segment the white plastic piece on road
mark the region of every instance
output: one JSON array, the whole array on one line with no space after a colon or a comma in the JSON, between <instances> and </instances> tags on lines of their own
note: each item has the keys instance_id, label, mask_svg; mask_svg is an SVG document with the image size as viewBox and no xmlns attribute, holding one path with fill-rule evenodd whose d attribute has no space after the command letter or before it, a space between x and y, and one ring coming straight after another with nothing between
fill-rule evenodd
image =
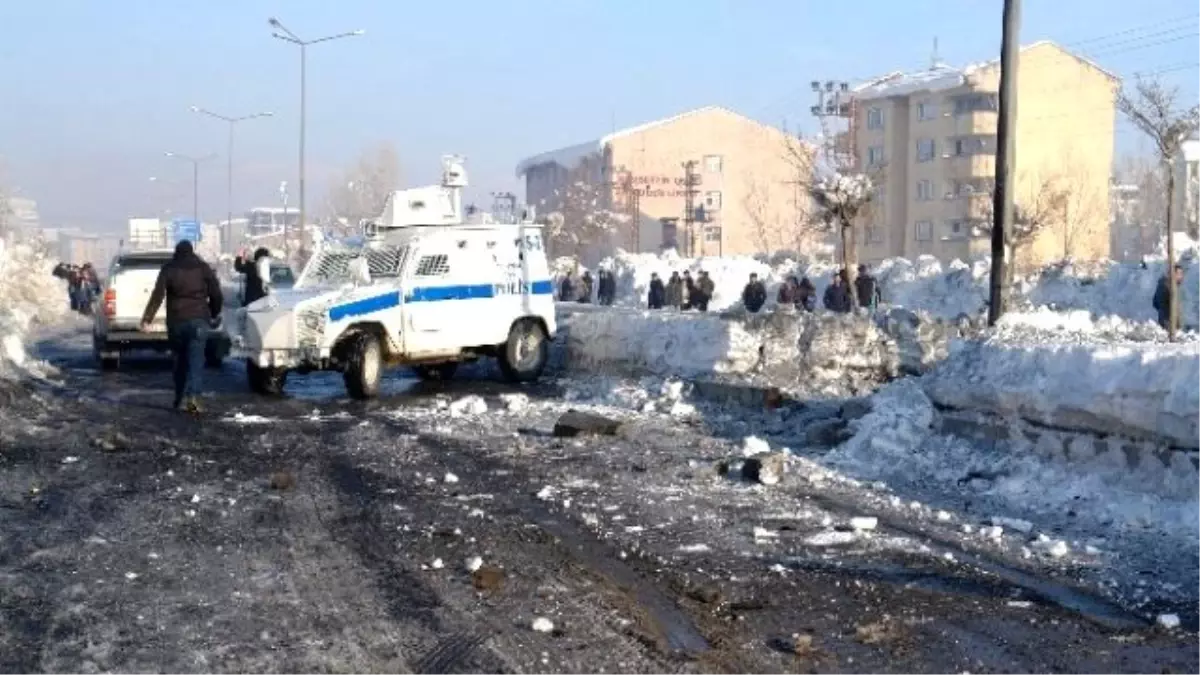
<instances>
[{"instance_id":1,"label":"white plastic piece on road","mask_svg":"<svg viewBox=\"0 0 1200 675\"><path fill-rule=\"evenodd\" d=\"M432 569L437 570L441 570L444 566L444 561L440 558L435 558L431 564Z\"/></svg>"},{"instance_id":2,"label":"white plastic piece on road","mask_svg":"<svg viewBox=\"0 0 1200 675\"><path fill-rule=\"evenodd\" d=\"M459 482L459 477L455 474L450 472L446 472L443 481L448 484L454 484Z\"/></svg>"},{"instance_id":3,"label":"white plastic piece on road","mask_svg":"<svg viewBox=\"0 0 1200 675\"><path fill-rule=\"evenodd\" d=\"M745 458L768 453L772 450L768 442L756 436L749 436L744 438L742 446L742 453Z\"/></svg>"},{"instance_id":4,"label":"white plastic piece on road","mask_svg":"<svg viewBox=\"0 0 1200 675\"><path fill-rule=\"evenodd\" d=\"M536 617L531 626L534 631L542 633L551 633L554 629L554 623L550 620L544 617Z\"/></svg>"}]
</instances>

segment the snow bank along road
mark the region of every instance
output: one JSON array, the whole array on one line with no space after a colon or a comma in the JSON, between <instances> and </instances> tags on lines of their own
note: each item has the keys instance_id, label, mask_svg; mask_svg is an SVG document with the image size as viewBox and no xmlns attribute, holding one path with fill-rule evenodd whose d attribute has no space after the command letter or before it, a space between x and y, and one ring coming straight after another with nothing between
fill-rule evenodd
<instances>
[{"instance_id":1,"label":"snow bank along road","mask_svg":"<svg viewBox=\"0 0 1200 675\"><path fill-rule=\"evenodd\" d=\"M85 342L75 338L39 348L62 369L57 384L8 385L0 417L0 578L0 670L18 670L572 672L1046 670L1097 671L1196 671L1196 636L1105 596L1077 579L1105 553L1056 555L1058 536L1023 558L1020 513L982 533L981 513L967 505L934 502L919 486L859 481L803 455L777 457L781 441L820 411L810 408L708 410L677 384L570 379L520 391L477 377L429 388L393 380L388 396L367 405L343 401L336 378L298 379L284 400L252 399L233 365L215 377L208 413L200 423L168 412L170 377L163 361L131 362L129 372L101 375L90 368ZM608 414L624 423L614 435L557 438L549 430L569 407Z\"/></svg>"}]
</instances>

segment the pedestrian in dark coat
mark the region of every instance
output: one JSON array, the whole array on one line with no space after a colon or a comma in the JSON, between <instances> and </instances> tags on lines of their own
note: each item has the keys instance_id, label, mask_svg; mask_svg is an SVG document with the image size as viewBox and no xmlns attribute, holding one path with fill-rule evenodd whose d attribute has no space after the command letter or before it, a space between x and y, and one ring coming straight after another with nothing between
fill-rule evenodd
<instances>
[{"instance_id":1,"label":"pedestrian in dark coat","mask_svg":"<svg viewBox=\"0 0 1200 675\"><path fill-rule=\"evenodd\" d=\"M855 281L855 286L860 306L869 309L873 311L881 301L881 294L876 279L870 275L869 270L866 265L860 265L858 269L858 275Z\"/></svg>"},{"instance_id":2,"label":"pedestrian in dark coat","mask_svg":"<svg viewBox=\"0 0 1200 675\"><path fill-rule=\"evenodd\" d=\"M833 312L842 313L849 313L852 309L852 304L851 297L848 291L848 284L844 270L833 277L824 294L823 301L825 308Z\"/></svg>"},{"instance_id":3,"label":"pedestrian in dark coat","mask_svg":"<svg viewBox=\"0 0 1200 675\"><path fill-rule=\"evenodd\" d=\"M744 288L742 295L743 304L748 311L752 313L758 312L765 304L767 297L767 292L765 286L758 278L757 274L751 273L747 284Z\"/></svg>"},{"instance_id":4,"label":"pedestrian in dark coat","mask_svg":"<svg viewBox=\"0 0 1200 675\"><path fill-rule=\"evenodd\" d=\"M202 390L202 378L208 334L210 330L219 327L223 298L219 282L212 268L195 254L191 242L185 240L177 243L172 260L162 267L142 318L141 330L147 331L165 298L169 341L174 355L175 408L194 413L200 412L197 398Z\"/></svg>"},{"instance_id":5,"label":"pedestrian in dark coat","mask_svg":"<svg viewBox=\"0 0 1200 675\"><path fill-rule=\"evenodd\" d=\"M569 273L563 276L560 282L560 301L567 302L573 301L574 299L572 295L572 282Z\"/></svg>"},{"instance_id":6,"label":"pedestrian in dark coat","mask_svg":"<svg viewBox=\"0 0 1200 675\"><path fill-rule=\"evenodd\" d=\"M689 270L685 270L683 274L683 296L681 306L682 310L689 310L698 304L700 293Z\"/></svg>"},{"instance_id":7,"label":"pedestrian in dark coat","mask_svg":"<svg viewBox=\"0 0 1200 675\"><path fill-rule=\"evenodd\" d=\"M234 270L245 276L243 305L247 306L267 295L270 279L262 277L262 270L259 262L265 258L269 258L270 253L268 249L263 246L254 251L252 260L247 260L240 254L234 261Z\"/></svg>"},{"instance_id":8,"label":"pedestrian in dark coat","mask_svg":"<svg viewBox=\"0 0 1200 675\"><path fill-rule=\"evenodd\" d=\"M582 274L579 302L587 304L592 302L594 283L593 277L590 272L586 271Z\"/></svg>"},{"instance_id":9,"label":"pedestrian in dark coat","mask_svg":"<svg viewBox=\"0 0 1200 675\"><path fill-rule=\"evenodd\" d=\"M666 290L663 283L657 273L652 273L649 285L648 296L647 300L649 309L660 309L664 306Z\"/></svg>"},{"instance_id":10,"label":"pedestrian in dark coat","mask_svg":"<svg viewBox=\"0 0 1200 675\"><path fill-rule=\"evenodd\" d=\"M795 305L798 309L803 309L809 312L814 311L816 306L816 289L814 285L808 277L803 277L797 286Z\"/></svg>"},{"instance_id":11,"label":"pedestrian in dark coat","mask_svg":"<svg viewBox=\"0 0 1200 675\"><path fill-rule=\"evenodd\" d=\"M1181 287L1184 275L1184 270L1182 266L1177 264L1173 268L1170 281L1166 275L1160 278L1152 300L1152 306L1156 311L1159 325L1167 330L1170 322L1170 304L1168 304L1168 283L1173 282L1175 287L1174 298L1174 304L1176 308L1176 330L1182 320Z\"/></svg>"},{"instance_id":12,"label":"pedestrian in dark coat","mask_svg":"<svg viewBox=\"0 0 1200 675\"><path fill-rule=\"evenodd\" d=\"M715 284L712 280L707 271L701 270L696 286L698 298L692 305L697 308L702 312L706 312L715 292Z\"/></svg>"},{"instance_id":13,"label":"pedestrian in dark coat","mask_svg":"<svg viewBox=\"0 0 1200 675\"><path fill-rule=\"evenodd\" d=\"M798 283L795 277L791 276L779 287L777 294L777 305L782 306L795 305L796 303L798 288Z\"/></svg>"}]
</instances>

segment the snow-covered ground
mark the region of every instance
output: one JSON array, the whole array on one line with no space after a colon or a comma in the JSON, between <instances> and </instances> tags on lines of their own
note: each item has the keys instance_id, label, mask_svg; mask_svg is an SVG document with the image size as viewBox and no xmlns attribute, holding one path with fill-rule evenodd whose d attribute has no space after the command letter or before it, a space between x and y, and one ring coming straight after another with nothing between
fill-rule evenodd
<instances>
[{"instance_id":1,"label":"snow-covered ground","mask_svg":"<svg viewBox=\"0 0 1200 675\"><path fill-rule=\"evenodd\" d=\"M26 349L26 341L34 327L68 321L70 316L65 283L50 274L55 262L27 245L8 246L0 239L0 378L12 378L27 374L44 374L42 365L30 357Z\"/></svg>"},{"instance_id":2,"label":"snow-covered ground","mask_svg":"<svg viewBox=\"0 0 1200 675\"><path fill-rule=\"evenodd\" d=\"M1016 302L1027 307L1047 306L1057 310L1085 310L1097 316L1115 316L1138 321L1150 321L1156 318L1151 302L1155 288L1165 269L1163 256L1148 257L1146 264L1111 262L1051 265L1018 282ZM741 292L752 272L766 281L771 305L779 287L789 276L808 277L821 295L838 267L834 264L808 261L779 254L771 258L742 256L687 259L670 250L662 254L631 254L622 252L600 264L614 271L617 281L617 304L644 306L652 272L665 281L675 272L707 270L716 287L709 310L718 311L739 305ZM990 263L986 260L969 263L958 261L945 265L929 255L910 260L893 257L873 266L885 303L952 319L962 314L975 315L985 310ZM1176 254L1186 271L1183 287L1183 319L1185 326L1200 326L1200 265L1196 264L1199 243L1182 235L1176 237ZM580 268L572 259L560 258L553 265L556 277Z\"/></svg>"}]
</instances>

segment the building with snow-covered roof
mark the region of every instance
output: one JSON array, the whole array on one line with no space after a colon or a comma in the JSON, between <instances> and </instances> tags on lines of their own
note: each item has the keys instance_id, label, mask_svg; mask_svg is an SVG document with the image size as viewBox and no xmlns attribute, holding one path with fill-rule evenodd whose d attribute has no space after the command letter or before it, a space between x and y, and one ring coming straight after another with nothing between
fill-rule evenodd
<instances>
[{"instance_id":1,"label":"building with snow-covered roof","mask_svg":"<svg viewBox=\"0 0 1200 675\"><path fill-rule=\"evenodd\" d=\"M1173 203L1172 228L1177 231L1185 231L1194 234L1200 229L1200 140L1194 138L1183 143L1180 154L1176 157L1175 168L1176 197Z\"/></svg>"},{"instance_id":2,"label":"building with snow-covered roof","mask_svg":"<svg viewBox=\"0 0 1200 675\"><path fill-rule=\"evenodd\" d=\"M710 106L610 133L596 140L534 155L516 165L517 176L525 179L526 203L534 207L541 219L560 218L563 230L588 229L599 219L608 224L587 231L584 241L550 235L555 255L578 255L592 262L617 250L654 252L670 248L696 255L725 255L805 249L798 225L808 203L793 156L808 147L780 131L723 108ZM691 182L692 223L689 231L687 214L689 174ZM693 162L690 172L684 165Z\"/></svg>"},{"instance_id":3,"label":"building with snow-covered roof","mask_svg":"<svg viewBox=\"0 0 1200 675\"><path fill-rule=\"evenodd\" d=\"M875 261L894 256L933 255L945 261L971 258L990 253L990 240L983 223L987 220L994 181L1000 68L998 59L959 68L939 63L925 71L892 73L854 86L853 144L859 164L875 175L881 190L865 235L859 238L859 259ZM1018 264L1035 265L1060 258L1095 259L1110 255L1110 178L1113 162L1118 78L1101 67L1047 40L1021 47L1018 58L1015 182L1015 201L1032 208L1051 190L1063 190L1068 195L1044 231L1018 251Z\"/></svg>"}]
</instances>

